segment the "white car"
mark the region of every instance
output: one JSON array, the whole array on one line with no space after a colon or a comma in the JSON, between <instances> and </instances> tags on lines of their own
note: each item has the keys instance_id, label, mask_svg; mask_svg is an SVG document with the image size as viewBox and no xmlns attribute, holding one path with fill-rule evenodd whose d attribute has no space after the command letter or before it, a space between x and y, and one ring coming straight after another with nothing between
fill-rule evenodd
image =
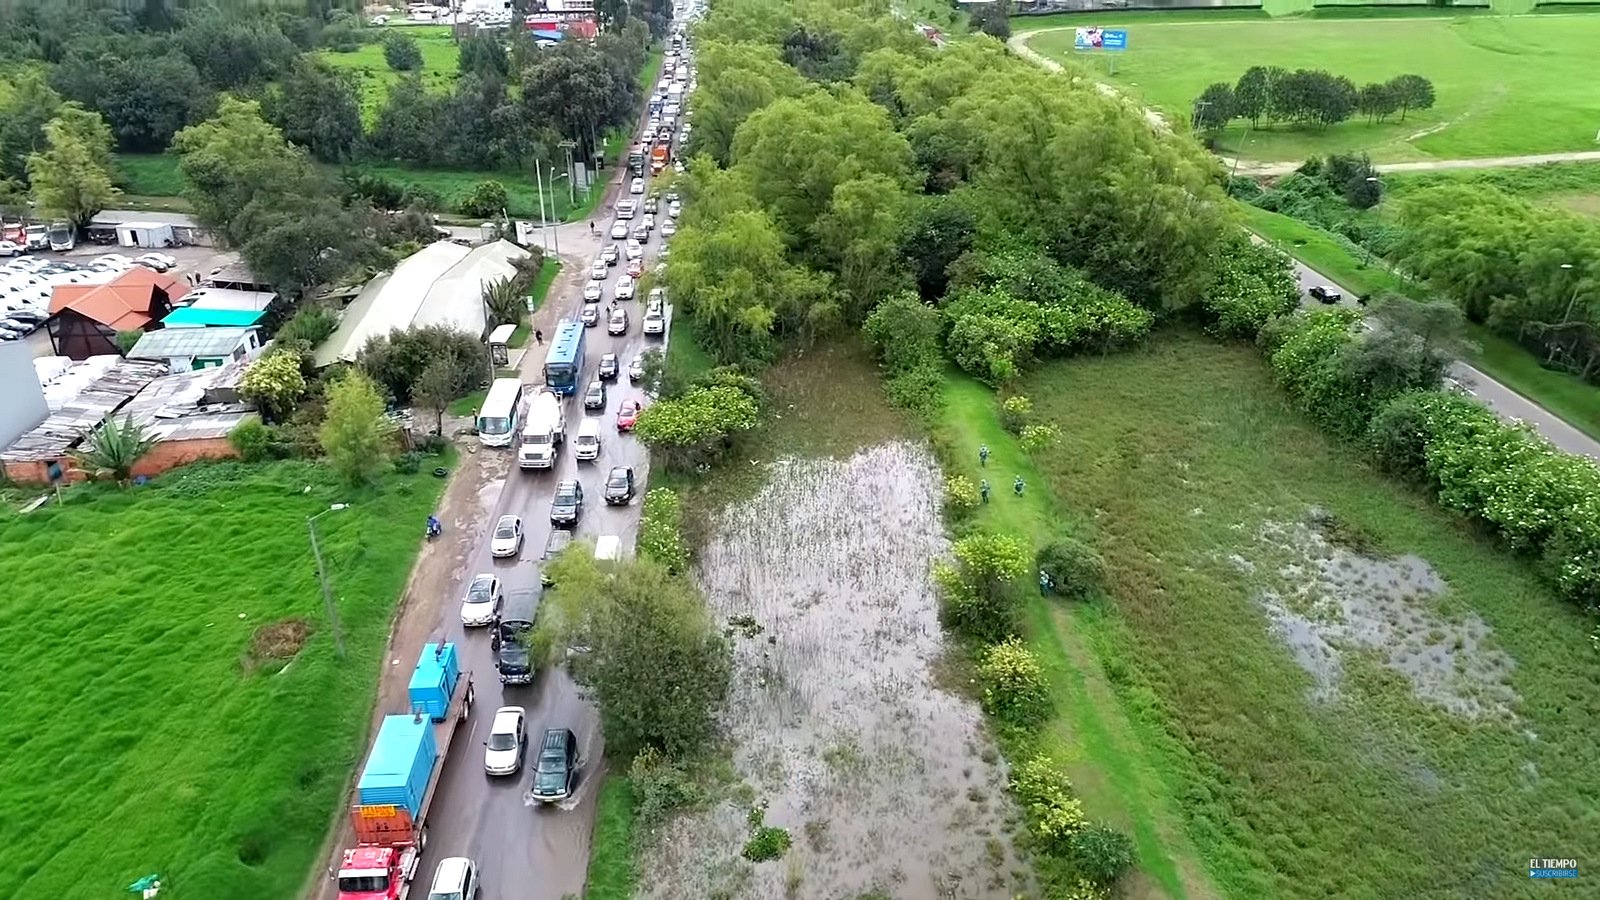
<instances>
[{"instance_id":1,"label":"white car","mask_svg":"<svg viewBox=\"0 0 1600 900\"><path fill-rule=\"evenodd\" d=\"M658 286L650 288L647 298L647 308L654 308L659 309L665 300L665 288Z\"/></svg>"},{"instance_id":2,"label":"white car","mask_svg":"<svg viewBox=\"0 0 1600 900\"><path fill-rule=\"evenodd\" d=\"M490 625L499 614L503 601L503 593L501 584L498 578L490 574L478 574L470 583L462 602L460 615L464 627L481 627Z\"/></svg>"},{"instance_id":3,"label":"white car","mask_svg":"<svg viewBox=\"0 0 1600 900\"><path fill-rule=\"evenodd\" d=\"M526 745L526 709L519 706L506 706L496 710L490 732L485 744L484 771L490 775L514 775L521 769Z\"/></svg>"},{"instance_id":4,"label":"white car","mask_svg":"<svg viewBox=\"0 0 1600 900\"><path fill-rule=\"evenodd\" d=\"M614 292L616 300L629 300L633 299L635 287L635 280L629 276L625 274L618 278Z\"/></svg>"},{"instance_id":5,"label":"white car","mask_svg":"<svg viewBox=\"0 0 1600 900\"><path fill-rule=\"evenodd\" d=\"M523 526L520 518L513 515L506 515L499 518L492 537L490 550L492 556L497 558L516 557L520 552L523 541Z\"/></svg>"},{"instance_id":6,"label":"white car","mask_svg":"<svg viewBox=\"0 0 1600 900\"><path fill-rule=\"evenodd\" d=\"M635 177L632 181L630 187L630 193L636 195L644 194L645 183L643 177Z\"/></svg>"},{"instance_id":7,"label":"white car","mask_svg":"<svg viewBox=\"0 0 1600 900\"><path fill-rule=\"evenodd\" d=\"M648 213L643 216L642 223L646 229L652 229L656 228L654 215Z\"/></svg>"},{"instance_id":8,"label":"white car","mask_svg":"<svg viewBox=\"0 0 1600 900\"><path fill-rule=\"evenodd\" d=\"M0 256L13 257L23 252L23 248L11 241L7 240L0 240Z\"/></svg>"},{"instance_id":9,"label":"white car","mask_svg":"<svg viewBox=\"0 0 1600 900\"><path fill-rule=\"evenodd\" d=\"M134 262L156 268L159 272L176 267L178 263L175 257L163 253L153 252L148 252L135 258Z\"/></svg>"},{"instance_id":10,"label":"white car","mask_svg":"<svg viewBox=\"0 0 1600 900\"><path fill-rule=\"evenodd\" d=\"M604 281L609 275L609 267L605 264L603 260L598 260L592 264L589 273L589 278L594 281Z\"/></svg>"},{"instance_id":11,"label":"white car","mask_svg":"<svg viewBox=\"0 0 1600 900\"><path fill-rule=\"evenodd\" d=\"M668 215L672 218L678 218L681 212L681 204L679 200L671 200L668 205Z\"/></svg>"},{"instance_id":12,"label":"white car","mask_svg":"<svg viewBox=\"0 0 1600 900\"><path fill-rule=\"evenodd\" d=\"M603 286L601 282L597 281L589 281L584 288L583 293L583 299L587 302L594 303L603 299Z\"/></svg>"},{"instance_id":13,"label":"white car","mask_svg":"<svg viewBox=\"0 0 1600 900\"><path fill-rule=\"evenodd\" d=\"M641 259L643 255L642 245L639 241L629 240L625 251L626 259L630 260Z\"/></svg>"},{"instance_id":14,"label":"white car","mask_svg":"<svg viewBox=\"0 0 1600 900\"><path fill-rule=\"evenodd\" d=\"M626 222L620 220L614 223L610 231L610 235L612 239L624 239L628 237L629 228Z\"/></svg>"},{"instance_id":15,"label":"white car","mask_svg":"<svg viewBox=\"0 0 1600 900\"><path fill-rule=\"evenodd\" d=\"M615 336L622 336L626 334L628 327L628 316L626 309L619 307L612 310L608 323L608 334Z\"/></svg>"},{"instance_id":16,"label":"white car","mask_svg":"<svg viewBox=\"0 0 1600 900\"><path fill-rule=\"evenodd\" d=\"M674 219L667 219L661 227L661 233L663 237L669 238L676 234L677 227Z\"/></svg>"}]
</instances>

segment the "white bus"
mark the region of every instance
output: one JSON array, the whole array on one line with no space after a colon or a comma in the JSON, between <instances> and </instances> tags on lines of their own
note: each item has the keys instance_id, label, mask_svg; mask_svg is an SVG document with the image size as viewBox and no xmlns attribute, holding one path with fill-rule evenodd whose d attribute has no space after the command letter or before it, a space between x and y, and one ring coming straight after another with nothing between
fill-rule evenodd
<instances>
[{"instance_id":1,"label":"white bus","mask_svg":"<svg viewBox=\"0 0 1600 900\"><path fill-rule=\"evenodd\" d=\"M520 380L513 378L497 378L493 382L479 411L476 422L480 441L484 446L497 447L510 446L521 425L522 408L524 387Z\"/></svg>"}]
</instances>

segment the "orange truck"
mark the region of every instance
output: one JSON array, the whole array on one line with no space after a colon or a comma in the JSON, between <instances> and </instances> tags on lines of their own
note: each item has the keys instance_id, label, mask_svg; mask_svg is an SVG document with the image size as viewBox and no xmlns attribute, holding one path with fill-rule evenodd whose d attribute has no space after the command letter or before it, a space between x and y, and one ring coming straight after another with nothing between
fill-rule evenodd
<instances>
[{"instance_id":1,"label":"orange truck","mask_svg":"<svg viewBox=\"0 0 1600 900\"><path fill-rule=\"evenodd\" d=\"M670 151L668 146L664 143L657 143L651 151L651 171L652 175L660 174L665 168L670 160Z\"/></svg>"}]
</instances>

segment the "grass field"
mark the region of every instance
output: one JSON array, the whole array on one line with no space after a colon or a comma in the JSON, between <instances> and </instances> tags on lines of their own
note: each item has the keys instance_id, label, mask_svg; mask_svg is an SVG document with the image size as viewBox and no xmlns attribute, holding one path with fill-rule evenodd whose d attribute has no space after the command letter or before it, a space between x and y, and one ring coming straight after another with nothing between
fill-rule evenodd
<instances>
[{"instance_id":1,"label":"grass field","mask_svg":"<svg viewBox=\"0 0 1600 900\"><path fill-rule=\"evenodd\" d=\"M10 711L0 728L1 883L14 898L125 898L125 884L158 872L176 897L287 899L298 896L356 763L364 753L375 681L393 610L419 545L420 526L444 485L430 475L386 475L376 490L347 491L317 464L287 462L258 466L226 464L185 468L139 488L77 487L64 503L23 517L0 512L1 638L11 650L0 661ZM318 589L305 518L337 501L353 505L316 523L349 647L346 659L336 659ZM259 629L294 622L310 625L310 640L285 666L252 649Z\"/></svg>"},{"instance_id":2,"label":"grass field","mask_svg":"<svg viewBox=\"0 0 1600 900\"><path fill-rule=\"evenodd\" d=\"M1543 203L1593 217L1600 217L1600 164L1576 162L1505 168L1456 170L1421 173L1391 173L1383 176L1384 186L1391 198L1398 199L1413 191L1432 186L1450 184L1478 184L1492 186L1514 194L1524 199Z\"/></svg>"},{"instance_id":3,"label":"grass field","mask_svg":"<svg viewBox=\"0 0 1600 900\"><path fill-rule=\"evenodd\" d=\"M1260 160L1294 160L1334 151L1365 150L1381 161L1446 159L1593 150L1600 125L1600 98L1589 87L1594 47L1600 44L1600 16L1461 16L1422 18L1159 21L1108 18L1094 25L1129 27L1129 50L1116 55L1115 76L1107 76L1107 54L1092 58L1072 53L1072 30L1046 32L1031 40L1032 48L1056 60L1077 59L1090 73L1163 110L1186 120L1194 98L1212 81L1233 82L1251 64L1323 68L1361 83L1413 72L1433 80L1438 100L1434 109L1374 126L1359 118L1327 129L1247 128L1241 123L1226 130L1218 150Z\"/></svg>"},{"instance_id":4,"label":"grass field","mask_svg":"<svg viewBox=\"0 0 1600 900\"><path fill-rule=\"evenodd\" d=\"M387 98L390 87L401 80L405 74L391 69L384 58L382 42L366 44L354 52L342 53L329 50L319 51L316 56L333 67L347 72L355 77L360 94L363 120L370 127ZM451 37L447 26L408 26L397 31L416 40L424 63L419 75L426 89L443 93L450 92L458 75L459 48Z\"/></svg>"},{"instance_id":5,"label":"grass field","mask_svg":"<svg viewBox=\"0 0 1600 900\"><path fill-rule=\"evenodd\" d=\"M1361 457L1331 445L1284 402L1253 347L1221 345L1187 333L1156 336L1147 352L1053 364L1024 379L1021 391L1034 398L1040 419L1060 425L1065 439L1037 459L1051 508L1089 533L1107 561L1112 604L1053 611L1063 644L1089 648L1133 725L1132 765L1147 774L1127 791L1117 765L1106 769L1112 806L1131 809L1146 865L1149 845L1138 818L1141 798L1175 797L1211 877L1226 897L1543 897L1523 870L1531 846L1564 845L1574 857L1600 851L1600 832L1590 798L1600 787L1600 752L1589 733L1600 711L1584 617L1550 597L1526 568L1431 505L1369 469ZM1449 588L1435 601L1408 599L1426 615L1454 622L1475 613L1493 631L1486 643L1515 660L1499 687L1515 691L1512 719L1467 719L1424 701L1374 653L1347 652L1342 690L1330 698L1310 699L1311 679L1275 635L1257 598L1287 559L1262 553L1255 537L1265 524L1302 519L1313 505L1328 510L1375 556L1414 554L1437 571ZM1103 751L1091 731L1078 734L1087 761ZM1087 794L1095 783L1092 772L1079 777ZM1009 495L990 505L1006 516ZM1095 700L1066 704L1077 715Z\"/></svg>"},{"instance_id":6,"label":"grass field","mask_svg":"<svg viewBox=\"0 0 1600 900\"><path fill-rule=\"evenodd\" d=\"M598 795L598 807L593 834L585 894L586 900L632 900L637 879L633 850L635 838L632 788L626 776L608 774Z\"/></svg>"},{"instance_id":7,"label":"grass field","mask_svg":"<svg viewBox=\"0 0 1600 900\"><path fill-rule=\"evenodd\" d=\"M1600 439L1600 390L1567 373L1543 368L1531 353L1481 326L1469 325L1468 337L1473 345L1466 356L1468 362L1596 439ZM1238 204L1248 227L1347 289L1362 294L1396 292L1423 299L1430 295L1426 287L1400 278L1380 264L1369 265L1362 254L1341 239L1328 232L1292 218L1244 204ZM1564 176L1554 183L1570 184L1588 175ZM1493 170L1505 173L1523 170Z\"/></svg>"}]
</instances>

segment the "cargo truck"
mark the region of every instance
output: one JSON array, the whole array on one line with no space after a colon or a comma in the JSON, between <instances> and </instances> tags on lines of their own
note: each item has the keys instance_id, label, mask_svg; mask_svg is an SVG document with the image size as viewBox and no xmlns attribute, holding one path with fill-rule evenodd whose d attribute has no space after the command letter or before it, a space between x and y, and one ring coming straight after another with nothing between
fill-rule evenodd
<instances>
[{"instance_id":1,"label":"cargo truck","mask_svg":"<svg viewBox=\"0 0 1600 900\"><path fill-rule=\"evenodd\" d=\"M355 836L355 845L342 851L335 873L339 900L403 900L408 896L427 840L426 821L457 726L467 719L475 696L471 673L461 671L455 643L426 643L416 665L408 690L410 713L385 716L359 779L349 817Z\"/></svg>"},{"instance_id":2,"label":"cargo truck","mask_svg":"<svg viewBox=\"0 0 1600 900\"><path fill-rule=\"evenodd\" d=\"M25 241L27 250L48 250L50 242L47 225L27 225L25 229Z\"/></svg>"},{"instance_id":3,"label":"cargo truck","mask_svg":"<svg viewBox=\"0 0 1600 900\"><path fill-rule=\"evenodd\" d=\"M51 250L63 252L73 250L76 243L76 232L71 223L60 221L50 223L47 232L47 239Z\"/></svg>"},{"instance_id":4,"label":"cargo truck","mask_svg":"<svg viewBox=\"0 0 1600 900\"><path fill-rule=\"evenodd\" d=\"M531 402L526 424L521 433L518 448L518 466L523 469L549 469L554 467L558 453L558 447L564 440L565 418L560 396L549 390L541 390Z\"/></svg>"},{"instance_id":5,"label":"cargo truck","mask_svg":"<svg viewBox=\"0 0 1600 900\"><path fill-rule=\"evenodd\" d=\"M645 161L645 150L643 144L636 144L631 149L627 160L629 173L635 177L643 176Z\"/></svg>"},{"instance_id":6,"label":"cargo truck","mask_svg":"<svg viewBox=\"0 0 1600 900\"><path fill-rule=\"evenodd\" d=\"M669 161L670 153L668 146L664 143L658 143L653 148L651 152L651 171L652 175L659 175L665 168Z\"/></svg>"}]
</instances>

